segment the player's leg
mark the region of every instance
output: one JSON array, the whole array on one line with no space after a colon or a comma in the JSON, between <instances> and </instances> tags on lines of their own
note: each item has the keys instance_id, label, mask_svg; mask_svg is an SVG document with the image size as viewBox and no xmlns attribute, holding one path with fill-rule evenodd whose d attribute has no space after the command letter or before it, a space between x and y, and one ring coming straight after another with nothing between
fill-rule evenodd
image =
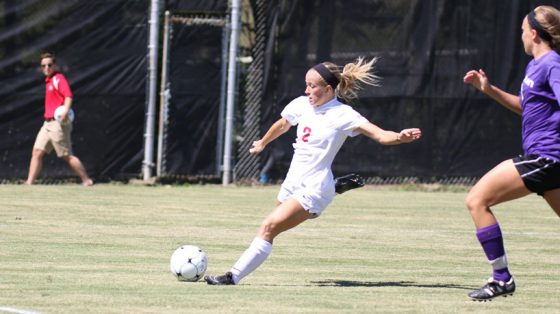
<instances>
[{"instance_id":1,"label":"player's leg","mask_svg":"<svg viewBox=\"0 0 560 314\"><path fill-rule=\"evenodd\" d=\"M33 148L32 152L32 156L30 162L29 168L28 177L26 181L26 184L30 185L34 183L34 182L38 176L42 168L43 160L43 158L46 153L45 151L37 148Z\"/></svg>"},{"instance_id":2,"label":"player's leg","mask_svg":"<svg viewBox=\"0 0 560 314\"><path fill-rule=\"evenodd\" d=\"M560 218L560 189L555 189L548 191L544 192L544 197L547 202L551 208L555 211L555 212Z\"/></svg>"},{"instance_id":3,"label":"player's leg","mask_svg":"<svg viewBox=\"0 0 560 314\"><path fill-rule=\"evenodd\" d=\"M82 185L87 186L92 186L93 182L89 176L88 176L84 166L83 165L79 158L73 155L69 155L71 156L66 156L60 157L67 162L70 167L80 178L82 182Z\"/></svg>"},{"instance_id":4,"label":"player's leg","mask_svg":"<svg viewBox=\"0 0 560 314\"><path fill-rule=\"evenodd\" d=\"M511 200L523 197L531 193L527 188L524 183L512 160L506 160L492 169L481 178L473 187L469 192L466 201L466 205L470 213L474 223L477 229L489 226L495 224L496 220L490 208L492 206Z\"/></svg>"},{"instance_id":5,"label":"player's leg","mask_svg":"<svg viewBox=\"0 0 560 314\"><path fill-rule=\"evenodd\" d=\"M53 147L48 134L47 125L51 122L45 122L39 131L35 140L32 151L32 155L30 161L28 176L26 184L30 185L34 183L42 169L44 155L48 154L52 151Z\"/></svg>"},{"instance_id":6,"label":"player's leg","mask_svg":"<svg viewBox=\"0 0 560 314\"><path fill-rule=\"evenodd\" d=\"M72 124L68 124L62 125L56 122L49 130L49 134L58 157L66 161L71 169L78 175L82 182L82 185L87 186L93 185L93 182L87 174L85 168L79 158L72 154L72 149L71 134L72 128Z\"/></svg>"},{"instance_id":7,"label":"player's leg","mask_svg":"<svg viewBox=\"0 0 560 314\"><path fill-rule=\"evenodd\" d=\"M477 230L476 235L486 255L489 262L493 268L493 273L492 277L486 285L481 288L470 293L469 296L475 300L487 300L500 295L511 294L516 288L509 270L503 242L503 238L500 227L494 215L490 209L491 206L522 197L531 193L526 187L521 177L512 160L508 160L501 163L484 175L471 190L466 199L466 203Z\"/></svg>"},{"instance_id":8,"label":"player's leg","mask_svg":"<svg viewBox=\"0 0 560 314\"><path fill-rule=\"evenodd\" d=\"M271 252L273 239L279 234L296 226L308 219L315 217L315 216L306 211L297 200L291 198L277 206L265 219L260 227L257 235L254 239L249 247L240 257L229 272L224 275L209 275L205 277L207 283L215 285L226 285L237 284L240 280L248 275L260 266L267 258Z\"/></svg>"},{"instance_id":9,"label":"player's leg","mask_svg":"<svg viewBox=\"0 0 560 314\"><path fill-rule=\"evenodd\" d=\"M275 237L281 233L290 229L298 225L308 219L316 217L303 208L303 206L295 198L291 198L280 204L265 218L260 227L257 236L266 241L272 243Z\"/></svg>"}]
</instances>

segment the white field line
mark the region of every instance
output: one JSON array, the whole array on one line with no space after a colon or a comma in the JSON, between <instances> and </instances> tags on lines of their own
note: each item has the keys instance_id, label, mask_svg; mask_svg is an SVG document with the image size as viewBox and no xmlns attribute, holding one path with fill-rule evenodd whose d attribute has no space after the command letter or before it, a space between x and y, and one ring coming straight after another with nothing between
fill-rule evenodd
<instances>
[{"instance_id":1,"label":"white field line","mask_svg":"<svg viewBox=\"0 0 560 314\"><path fill-rule=\"evenodd\" d=\"M19 309L8 307L0 306L0 313L6 313L25 314L42 314L39 312L31 311L29 310Z\"/></svg>"}]
</instances>

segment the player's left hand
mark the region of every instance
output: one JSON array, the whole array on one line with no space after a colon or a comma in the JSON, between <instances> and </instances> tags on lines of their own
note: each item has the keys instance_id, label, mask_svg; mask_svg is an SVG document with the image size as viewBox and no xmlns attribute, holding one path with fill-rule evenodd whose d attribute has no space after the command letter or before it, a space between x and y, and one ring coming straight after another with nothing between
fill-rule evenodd
<instances>
[{"instance_id":1,"label":"player's left hand","mask_svg":"<svg viewBox=\"0 0 560 314\"><path fill-rule=\"evenodd\" d=\"M60 115L60 120L63 124L68 122L68 110L63 111Z\"/></svg>"},{"instance_id":2,"label":"player's left hand","mask_svg":"<svg viewBox=\"0 0 560 314\"><path fill-rule=\"evenodd\" d=\"M422 134L421 130L418 128L407 128L409 129L404 129L400 131L398 139L399 139L399 142L404 143L408 143L417 140L421 138Z\"/></svg>"}]
</instances>

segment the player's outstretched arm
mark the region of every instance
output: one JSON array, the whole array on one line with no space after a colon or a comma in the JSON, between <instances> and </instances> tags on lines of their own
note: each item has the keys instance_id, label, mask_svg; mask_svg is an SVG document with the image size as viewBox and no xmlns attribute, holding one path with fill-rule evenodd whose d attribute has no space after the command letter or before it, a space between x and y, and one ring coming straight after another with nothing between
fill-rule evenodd
<instances>
[{"instance_id":1,"label":"player's outstretched arm","mask_svg":"<svg viewBox=\"0 0 560 314\"><path fill-rule=\"evenodd\" d=\"M477 70L471 70L466 73L463 79L464 83L471 85L477 89L490 97L499 103L506 108L520 115L521 115L521 106L520 101L518 96L506 92L496 87L490 83L487 77L485 72L481 69Z\"/></svg>"},{"instance_id":2,"label":"player's outstretched arm","mask_svg":"<svg viewBox=\"0 0 560 314\"><path fill-rule=\"evenodd\" d=\"M368 122L361 125L357 128L357 131L364 135L365 135L381 144L386 145L394 145L411 142L417 140L421 137L422 133L419 128L410 128L404 129L398 133L393 131L384 130L372 123Z\"/></svg>"},{"instance_id":3,"label":"player's outstretched arm","mask_svg":"<svg viewBox=\"0 0 560 314\"><path fill-rule=\"evenodd\" d=\"M282 118L274 123L265 134L262 139L253 142L251 147L249 151L252 154L258 154L263 151L266 146L281 135L285 133L289 130L291 126L286 119Z\"/></svg>"}]
</instances>

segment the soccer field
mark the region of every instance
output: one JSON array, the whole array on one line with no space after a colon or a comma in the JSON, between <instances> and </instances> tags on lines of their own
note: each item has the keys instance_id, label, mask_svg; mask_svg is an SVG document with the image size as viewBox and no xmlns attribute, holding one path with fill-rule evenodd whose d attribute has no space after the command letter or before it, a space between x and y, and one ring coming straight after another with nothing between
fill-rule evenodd
<instances>
[{"instance_id":1,"label":"soccer field","mask_svg":"<svg viewBox=\"0 0 560 314\"><path fill-rule=\"evenodd\" d=\"M321 217L307 222L276 238L270 259L237 286L208 286L202 281L192 283L178 282L169 271L169 256L180 244L195 244L207 251L209 262L207 273L222 273L227 271L251 242L261 221L274 205L278 187L166 186L149 187L129 185L109 184L85 188L76 185L0 185L0 314L21 311L45 313L485 313L560 313L560 221L542 198L531 196L496 207L495 212L502 226L511 270L516 278L517 291L514 296L483 303L473 302L465 294L482 285L492 272L474 235L474 228L464 204L465 192L431 192L411 191L400 188L363 188L338 196Z\"/></svg>"}]
</instances>

